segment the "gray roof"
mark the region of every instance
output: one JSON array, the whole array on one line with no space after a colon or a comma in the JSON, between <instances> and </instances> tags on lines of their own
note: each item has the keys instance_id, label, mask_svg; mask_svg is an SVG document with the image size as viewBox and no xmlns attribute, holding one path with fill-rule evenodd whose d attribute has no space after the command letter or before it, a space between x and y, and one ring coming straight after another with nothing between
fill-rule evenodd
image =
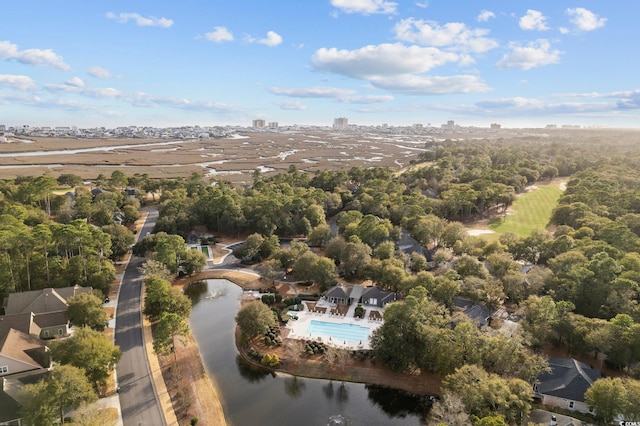
<instances>
[{"instance_id":1,"label":"gray roof","mask_svg":"<svg viewBox=\"0 0 640 426\"><path fill-rule=\"evenodd\" d=\"M454 298L454 307L460 309L464 310L470 307L474 304L474 302L468 299L463 298L458 296L457 296L455 297Z\"/></svg>"},{"instance_id":2,"label":"gray roof","mask_svg":"<svg viewBox=\"0 0 640 426\"><path fill-rule=\"evenodd\" d=\"M69 321L66 315L66 309L65 311L51 312L40 314L35 315L34 318L35 323L41 328L55 327L60 326L66 325Z\"/></svg>"},{"instance_id":3,"label":"gray roof","mask_svg":"<svg viewBox=\"0 0 640 426\"><path fill-rule=\"evenodd\" d=\"M349 292L349 297L353 299L358 300L361 298L364 289L362 285L358 284L355 284L351 289L350 294Z\"/></svg>"},{"instance_id":4,"label":"gray roof","mask_svg":"<svg viewBox=\"0 0 640 426\"><path fill-rule=\"evenodd\" d=\"M72 286L74 287L56 288L57 289L49 288L25 292L11 293L5 301L5 312L7 315L12 314L32 312L38 314L50 312L64 311L68 308L67 300L72 297L79 294L92 291L92 288L88 287Z\"/></svg>"},{"instance_id":5,"label":"gray roof","mask_svg":"<svg viewBox=\"0 0 640 426\"><path fill-rule=\"evenodd\" d=\"M385 303L396 300L396 293L388 291L382 290L376 287L368 287L363 290L362 297L368 299L374 298L381 301Z\"/></svg>"},{"instance_id":6,"label":"gray roof","mask_svg":"<svg viewBox=\"0 0 640 426\"><path fill-rule=\"evenodd\" d=\"M348 295L346 291L344 291L348 289L340 285L339 286L335 286L329 289L326 294L325 298L338 298L347 299Z\"/></svg>"},{"instance_id":7,"label":"gray roof","mask_svg":"<svg viewBox=\"0 0 640 426\"><path fill-rule=\"evenodd\" d=\"M8 334L9 330L12 329L34 336L39 336L40 328L34 321L34 314L27 312L29 313L24 313L0 316L0 339Z\"/></svg>"},{"instance_id":8,"label":"gray roof","mask_svg":"<svg viewBox=\"0 0 640 426\"><path fill-rule=\"evenodd\" d=\"M473 305L464 310L463 312L467 317L473 321L478 322L481 327L487 324L489 318L490 318L494 311L482 305L478 304L473 304Z\"/></svg>"},{"instance_id":9,"label":"gray roof","mask_svg":"<svg viewBox=\"0 0 640 426\"><path fill-rule=\"evenodd\" d=\"M601 377L600 371L593 369L587 365L572 358L558 358L549 360L550 372L545 372L538 376L539 383L537 387L538 393L563 398L570 400L584 402L585 400L584 395L586 391L591 385L595 381Z\"/></svg>"}]
</instances>

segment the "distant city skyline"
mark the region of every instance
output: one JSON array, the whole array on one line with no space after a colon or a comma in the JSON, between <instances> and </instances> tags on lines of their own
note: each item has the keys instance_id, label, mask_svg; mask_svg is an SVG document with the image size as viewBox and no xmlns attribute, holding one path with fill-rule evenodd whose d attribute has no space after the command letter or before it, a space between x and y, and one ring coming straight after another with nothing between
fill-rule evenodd
<instances>
[{"instance_id":1,"label":"distant city skyline","mask_svg":"<svg viewBox=\"0 0 640 426\"><path fill-rule=\"evenodd\" d=\"M348 125L438 126L451 120L463 126L544 127L548 124L589 126L640 127L640 84L636 76L640 31L635 21L640 5L636 2L607 2L584 0L573 3L548 0L521 2L502 0L457 4L442 1L334 0L265 2L254 0L215 2L201 0L137 2L114 0L107 3L70 0L63 3L25 0L3 5L3 30L0 39L0 123L8 125L100 127L147 126L155 127L249 125L259 119L269 128L296 125L331 126L336 117L348 118Z\"/></svg>"}]
</instances>

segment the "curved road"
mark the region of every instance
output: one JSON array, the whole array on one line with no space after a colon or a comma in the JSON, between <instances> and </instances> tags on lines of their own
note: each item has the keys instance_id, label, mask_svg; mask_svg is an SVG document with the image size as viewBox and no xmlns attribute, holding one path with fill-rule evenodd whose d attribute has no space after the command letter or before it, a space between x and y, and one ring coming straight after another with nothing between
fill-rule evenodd
<instances>
[{"instance_id":1,"label":"curved road","mask_svg":"<svg viewBox=\"0 0 640 426\"><path fill-rule=\"evenodd\" d=\"M153 383L143 339L141 304L142 296L142 277L138 271L138 267L143 263L144 259L132 256L125 270L121 283L118 298L116 314L115 341L122 351L122 356L117 368L117 376L120 389L120 402L123 421L124 425L139 426L148 425L153 426L166 425ZM142 238L153 230L158 216L158 210L149 208L147 219L138 234L138 239Z\"/></svg>"}]
</instances>

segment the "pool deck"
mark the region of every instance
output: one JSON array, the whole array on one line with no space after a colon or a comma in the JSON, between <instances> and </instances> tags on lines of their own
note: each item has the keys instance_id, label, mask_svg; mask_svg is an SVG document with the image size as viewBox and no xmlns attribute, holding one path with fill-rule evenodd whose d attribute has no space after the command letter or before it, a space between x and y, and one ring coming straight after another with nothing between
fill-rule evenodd
<instances>
[{"instance_id":1,"label":"pool deck","mask_svg":"<svg viewBox=\"0 0 640 426\"><path fill-rule=\"evenodd\" d=\"M338 324L355 324L370 329L370 336L373 331L382 325L382 320L377 320L369 319L370 311L377 311L381 317L383 308L372 306L363 305L366 311L363 319L353 317L357 304L352 304L345 315L341 315L331 314L332 310L336 308L336 304L331 303L321 298L315 305L315 309L323 312L313 312L309 310L309 306L305 301L305 310L301 311L297 313L297 320L292 319L287 323L286 327L289 331L287 338L293 339L321 341L326 344L338 348L355 350L358 349L371 349L369 340L358 342L327 338L326 336L313 333L307 331L312 320Z\"/></svg>"}]
</instances>

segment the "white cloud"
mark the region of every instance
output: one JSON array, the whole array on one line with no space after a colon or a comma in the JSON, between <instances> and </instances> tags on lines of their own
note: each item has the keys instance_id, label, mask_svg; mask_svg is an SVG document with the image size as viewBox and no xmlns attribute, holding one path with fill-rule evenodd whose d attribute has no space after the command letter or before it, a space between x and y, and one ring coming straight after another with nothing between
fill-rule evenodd
<instances>
[{"instance_id":1,"label":"white cloud","mask_svg":"<svg viewBox=\"0 0 640 426\"><path fill-rule=\"evenodd\" d=\"M13 59L21 63L36 66L51 66L66 72L72 68L69 65L65 64L63 58L50 49L29 49L21 51L18 50L18 46L8 41L0 41L0 58L7 59Z\"/></svg>"},{"instance_id":2,"label":"white cloud","mask_svg":"<svg viewBox=\"0 0 640 426\"><path fill-rule=\"evenodd\" d=\"M437 66L441 66L449 62L455 62L460 58L457 54L430 47L408 46L398 43L392 44L370 45L354 50L339 50L335 48L322 48L317 50L312 57L311 61L313 66L318 70L335 73L359 79L367 79L371 77L379 76L426 72Z\"/></svg>"},{"instance_id":3,"label":"white cloud","mask_svg":"<svg viewBox=\"0 0 640 426\"><path fill-rule=\"evenodd\" d=\"M215 26L213 32L206 33L204 37L208 40L217 43L233 41L234 39L232 34L226 27L220 26Z\"/></svg>"},{"instance_id":4,"label":"white cloud","mask_svg":"<svg viewBox=\"0 0 640 426\"><path fill-rule=\"evenodd\" d=\"M66 81L65 84L66 84L73 87L82 87L85 85L84 84L83 80L78 77L74 77L71 79Z\"/></svg>"},{"instance_id":5,"label":"white cloud","mask_svg":"<svg viewBox=\"0 0 640 426\"><path fill-rule=\"evenodd\" d=\"M364 15L377 14L392 14L396 13L397 3L383 0L331 0L331 5L341 10L346 13L359 13Z\"/></svg>"},{"instance_id":6,"label":"white cloud","mask_svg":"<svg viewBox=\"0 0 640 426\"><path fill-rule=\"evenodd\" d=\"M569 32L570 34L570 30L568 28L564 27L559 27L559 32L564 35L568 34Z\"/></svg>"},{"instance_id":7,"label":"white cloud","mask_svg":"<svg viewBox=\"0 0 640 426\"><path fill-rule=\"evenodd\" d=\"M518 97L506 98L483 101L475 104L478 109L475 112L479 114L493 114L497 112L502 114L513 115L529 114L542 115L558 115L563 114L578 115L587 115L595 113L612 112L616 109L624 109L612 102L551 102L545 99L537 99Z\"/></svg>"},{"instance_id":8,"label":"white cloud","mask_svg":"<svg viewBox=\"0 0 640 426\"><path fill-rule=\"evenodd\" d=\"M213 111L219 113L237 112L239 109L232 106L214 102L204 101L193 101L183 98L177 98L154 95L142 92L123 92L114 88L92 88L84 86L73 85L68 82L65 84L50 84L44 86L45 90L51 93L66 93L75 94L90 98L105 99L113 99L124 102L136 107L143 107L150 108L164 106L173 108L200 111Z\"/></svg>"},{"instance_id":9,"label":"white cloud","mask_svg":"<svg viewBox=\"0 0 640 426\"><path fill-rule=\"evenodd\" d=\"M529 9L526 14L520 18L519 23L520 28L524 30L533 30L542 31L550 29L546 24L546 18L541 12L534 10Z\"/></svg>"},{"instance_id":10,"label":"white cloud","mask_svg":"<svg viewBox=\"0 0 640 426\"><path fill-rule=\"evenodd\" d=\"M280 35L273 31L268 31L267 36L266 38L261 39L256 42L270 47L274 47L282 43L283 39Z\"/></svg>"},{"instance_id":11,"label":"white cloud","mask_svg":"<svg viewBox=\"0 0 640 426\"><path fill-rule=\"evenodd\" d=\"M355 94L356 92L350 89L344 89L332 87L327 87L318 86L314 87L298 88L293 88L271 87L268 89L271 94L302 98L339 98Z\"/></svg>"},{"instance_id":12,"label":"white cloud","mask_svg":"<svg viewBox=\"0 0 640 426\"><path fill-rule=\"evenodd\" d=\"M87 74L95 78L104 79L112 78L116 77L112 74L112 72L104 68L96 66L94 66L89 68L87 72Z\"/></svg>"},{"instance_id":13,"label":"white cloud","mask_svg":"<svg viewBox=\"0 0 640 426\"><path fill-rule=\"evenodd\" d=\"M523 109L527 109L540 108L542 104L539 100L527 98L519 97L515 97L511 98L506 98L496 99L478 102L476 105L482 108L487 109L510 109L514 108Z\"/></svg>"},{"instance_id":14,"label":"white cloud","mask_svg":"<svg viewBox=\"0 0 640 426\"><path fill-rule=\"evenodd\" d=\"M154 95L141 92L123 94L123 100L137 107L151 107L166 106L179 109L191 110L210 111L218 113L222 113L239 112L238 108L228 105L214 102L204 101L193 101L183 98L176 98Z\"/></svg>"},{"instance_id":15,"label":"white cloud","mask_svg":"<svg viewBox=\"0 0 640 426\"><path fill-rule=\"evenodd\" d=\"M343 103L364 104L368 104L386 102L393 100L393 97L389 95L357 95L355 90L330 87L315 86L317 87L295 88L269 87L269 92L273 94L298 98L324 98L335 99Z\"/></svg>"},{"instance_id":16,"label":"white cloud","mask_svg":"<svg viewBox=\"0 0 640 426\"><path fill-rule=\"evenodd\" d=\"M402 20L394 26L395 37L400 40L413 43L417 43L426 46L446 47L449 46L464 51L485 52L498 46L498 42L486 36L490 30L482 29L470 29L463 23L447 23L441 26L437 23L432 21L418 20L411 18Z\"/></svg>"},{"instance_id":17,"label":"white cloud","mask_svg":"<svg viewBox=\"0 0 640 426\"><path fill-rule=\"evenodd\" d=\"M295 100L293 101L275 101L273 104L279 107L284 110L294 110L303 111L307 109L307 108L302 102Z\"/></svg>"},{"instance_id":18,"label":"white cloud","mask_svg":"<svg viewBox=\"0 0 640 426\"><path fill-rule=\"evenodd\" d=\"M92 88L84 86L84 82L79 79L81 84L73 78L62 85L58 84L49 84L44 86L45 90L54 93L73 93L93 98L119 98L123 96L122 92L113 88Z\"/></svg>"},{"instance_id":19,"label":"white cloud","mask_svg":"<svg viewBox=\"0 0 640 426\"><path fill-rule=\"evenodd\" d=\"M578 7L576 8L570 8L566 10L566 14L570 16L570 20L579 30L584 31L591 31L604 26L606 22L607 18L601 18L589 10L584 8Z\"/></svg>"},{"instance_id":20,"label":"white cloud","mask_svg":"<svg viewBox=\"0 0 640 426\"><path fill-rule=\"evenodd\" d=\"M8 86L14 89L23 90L28 90L35 89L36 86L34 82L30 77L22 75L14 75L0 74L0 86Z\"/></svg>"},{"instance_id":21,"label":"white cloud","mask_svg":"<svg viewBox=\"0 0 640 426\"><path fill-rule=\"evenodd\" d=\"M137 13L122 13L116 14L112 12L107 12L106 17L110 19L116 20L117 22L122 24L126 23L130 20L134 21L138 26L147 27L157 27L168 28L173 25L173 20L162 17L163 18L158 18L154 16L144 17Z\"/></svg>"},{"instance_id":22,"label":"white cloud","mask_svg":"<svg viewBox=\"0 0 640 426\"><path fill-rule=\"evenodd\" d=\"M417 7L422 8L427 8L429 5L430 4L426 1L419 1L415 3Z\"/></svg>"},{"instance_id":23,"label":"white cloud","mask_svg":"<svg viewBox=\"0 0 640 426\"><path fill-rule=\"evenodd\" d=\"M372 85L378 88L398 93L418 95L436 95L460 93L467 93L486 92L492 89L475 76L469 75L445 76L400 75L400 76L377 78L371 80Z\"/></svg>"},{"instance_id":24,"label":"white cloud","mask_svg":"<svg viewBox=\"0 0 640 426\"><path fill-rule=\"evenodd\" d=\"M343 98L339 98L340 102L344 103L353 104L372 104L388 102L393 101L394 97L390 95L358 95L354 96L350 96Z\"/></svg>"},{"instance_id":25,"label":"white cloud","mask_svg":"<svg viewBox=\"0 0 640 426\"><path fill-rule=\"evenodd\" d=\"M487 22L489 19L494 18L495 18L495 13L491 11L485 10L483 9L477 17L477 21L480 22Z\"/></svg>"},{"instance_id":26,"label":"white cloud","mask_svg":"<svg viewBox=\"0 0 640 426\"><path fill-rule=\"evenodd\" d=\"M551 50L551 46L548 40L544 39L540 39L529 43L525 46L515 43L510 44L511 51L503 56L503 57L496 65L502 68L519 68L523 70L528 70L535 67L558 63L562 52L558 50Z\"/></svg>"}]
</instances>

